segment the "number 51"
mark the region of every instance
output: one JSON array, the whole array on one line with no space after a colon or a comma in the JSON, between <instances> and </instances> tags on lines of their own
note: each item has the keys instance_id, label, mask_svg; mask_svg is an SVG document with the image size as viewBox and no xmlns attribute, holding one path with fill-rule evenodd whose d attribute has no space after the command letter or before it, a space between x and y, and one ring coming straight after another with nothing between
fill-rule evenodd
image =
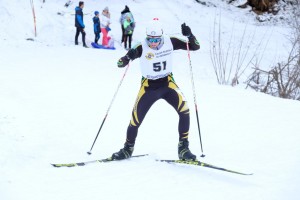
<instances>
[{"instance_id":1,"label":"number 51","mask_svg":"<svg viewBox=\"0 0 300 200\"><path fill-rule=\"evenodd\" d=\"M156 72L158 72L162 70L166 70L166 61L161 62L153 63L153 70Z\"/></svg>"}]
</instances>

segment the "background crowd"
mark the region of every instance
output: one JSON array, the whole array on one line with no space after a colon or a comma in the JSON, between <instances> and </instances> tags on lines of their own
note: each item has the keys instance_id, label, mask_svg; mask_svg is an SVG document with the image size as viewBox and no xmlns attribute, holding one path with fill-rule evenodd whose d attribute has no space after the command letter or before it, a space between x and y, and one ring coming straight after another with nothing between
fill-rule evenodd
<instances>
[{"instance_id":1,"label":"background crowd","mask_svg":"<svg viewBox=\"0 0 300 200\"><path fill-rule=\"evenodd\" d=\"M101 13L97 10L94 12L94 16L92 20L94 25L94 32L95 36L94 41L97 45L101 45L107 48L114 48L114 39L108 34L111 30L110 26L111 22L111 14L108 7L106 6ZM126 4L125 9L121 11L121 15L119 20L121 27L122 35L121 42L127 50L131 48L132 39L133 31L134 33L135 23L134 18L128 6ZM78 6L75 9L75 25L76 29L75 40L75 45L78 45L78 38L81 33L82 36L82 41L83 47L87 48L85 36L86 36L85 27L83 16L84 1L80 1ZM102 40L99 39L102 37ZM101 41L101 43L98 42Z\"/></svg>"}]
</instances>

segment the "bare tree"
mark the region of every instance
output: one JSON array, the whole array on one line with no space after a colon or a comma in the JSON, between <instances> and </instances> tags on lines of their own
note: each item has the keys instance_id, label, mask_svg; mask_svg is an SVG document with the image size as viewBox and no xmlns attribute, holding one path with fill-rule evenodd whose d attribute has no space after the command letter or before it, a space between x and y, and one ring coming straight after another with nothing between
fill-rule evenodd
<instances>
[{"instance_id":1,"label":"bare tree","mask_svg":"<svg viewBox=\"0 0 300 200\"><path fill-rule=\"evenodd\" d=\"M230 38L228 39L224 39L222 34L221 25L221 13L218 24L215 19L213 30L213 38L210 47L210 56L212 64L217 80L219 84L230 84L234 86L239 83L240 76L244 73L247 68L249 68L254 61L254 59L259 57L260 52L264 46L263 42L269 43L266 39L266 35L260 36L260 41L258 45L253 42L255 37L255 31L248 31L246 24L241 37L240 38L234 35L236 31L233 23ZM252 49L256 50L253 52L249 51Z\"/></svg>"},{"instance_id":2,"label":"bare tree","mask_svg":"<svg viewBox=\"0 0 300 200\"><path fill-rule=\"evenodd\" d=\"M300 4L300 0L296 0L298 4L295 4L294 11L292 15L293 20L291 26L292 33L290 37L291 44L291 49L288 56L287 61L278 63L268 71L260 69L258 65L255 65L255 70L250 76L247 82L247 86L251 87L257 91L263 92L278 97L291 99L300 100Z\"/></svg>"}]
</instances>

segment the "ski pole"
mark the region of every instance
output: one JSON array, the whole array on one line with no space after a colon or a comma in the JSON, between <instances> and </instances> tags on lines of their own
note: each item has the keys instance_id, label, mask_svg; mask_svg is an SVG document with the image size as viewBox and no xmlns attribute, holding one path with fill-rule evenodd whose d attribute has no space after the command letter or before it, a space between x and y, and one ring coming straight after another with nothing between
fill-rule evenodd
<instances>
[{"instance_id":1,"label":"ski pole","mask_svg":"<svg viewBox=\"0 0 300 200\"><path fill-rule=\"evenodd\" d=\"M190 53L188 42L187 40L186 44L188 53L189 64L190 68L190 73L192 85L194 101L195 106L196 116L198 128L200 143L202 153L201 157L205 157L204 153L203 155L203 150L201 137L200 126L198 113L196 96L195 87L193 76L193 71L191 62Z\"/></svg>"},{"instance_id":2,"label":"ski pole","mask_svg":"<svg viewBox=\"0 0 300 200\"><path fill-rule=\"evenodd\" d=\"M92 152L91 152L96 141L101 130L108 115L110 109L117 94L122 83L127 72L129 68L129 64L128 64L122 77L120 81L116 91L115 92L113 97L108 108L103 120L97 134L91 147L90 151L87 152L87 154L91 155Z\"/></svg>"},{"instance_id":3,"label":"ski pole","mask_svg":"<svg viewBox=\"0 0 300 200\"><path fill-rule=\"evenodd\" d=\"M35 38L37 36L36 25L36 17L34 7L33 0L30 0L32 10L34 23L34 28Z\"/></svg>"}]
</instances>

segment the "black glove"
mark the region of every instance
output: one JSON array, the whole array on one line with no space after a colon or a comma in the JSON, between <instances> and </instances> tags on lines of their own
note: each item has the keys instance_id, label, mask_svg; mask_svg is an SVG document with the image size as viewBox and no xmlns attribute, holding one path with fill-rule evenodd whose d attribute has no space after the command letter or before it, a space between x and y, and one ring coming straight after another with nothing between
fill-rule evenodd
<instances>
[{"instance_id":1,"label":"black glove","mask_svg":"<svg viewBox=\"0 0 300 200\"><path fill-rule=\"evenodd\" d=\"M119 59L117 64L119 68L123 68L124 67L129 63L130 59L127 54L126 56L122 57Z\"/></svg>"},{"instance_id":2,"label":"black glove","mask_svg":"<svg viewBox=\"0 0 300 200\"><path fill-rule=\"evenodd\" d=\"M136 57L137 52L136 49L130 49L125 56L120 58L117 64L119 68L120 67L121 69L121 67L125 67L129 62L130 60L134 60Z\"/></svg>"},{"instance_id":3,"label":"black glove","mask_svg":"<svg viewBox=\"0 0 300 200\"><path fill-rule=\"evenodd\" d=\"M182 33L183 35L189 37L193 34L192 33L190 27L188 26L184 23L181 25Z\"/></svg>"}]
</instances>

